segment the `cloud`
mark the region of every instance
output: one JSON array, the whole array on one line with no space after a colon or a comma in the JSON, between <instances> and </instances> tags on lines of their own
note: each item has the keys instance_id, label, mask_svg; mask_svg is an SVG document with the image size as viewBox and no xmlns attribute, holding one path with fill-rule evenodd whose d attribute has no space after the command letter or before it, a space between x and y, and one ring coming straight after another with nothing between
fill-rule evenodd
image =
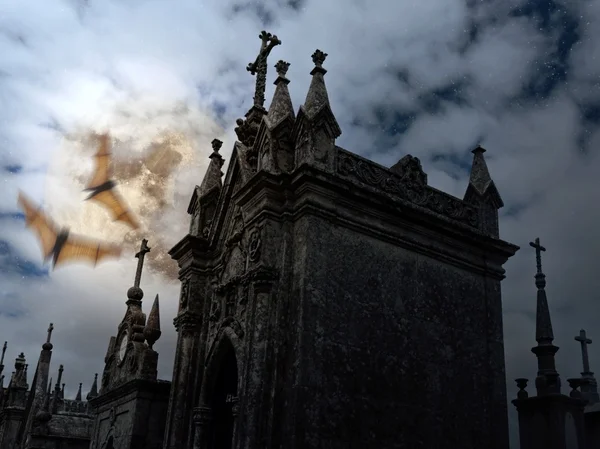
<instances>
[{"instance_id":1,"label":"cloud","mask_svg":"<svg viewBox=\"0 0 600 449\"><path fill-rule=\"evenodd\" d=\"M114 333L125 309L125 292L133 281L136 260L132 256L143 234L149 236L153 258L141 282L148 301L160 292L164 335L158 343L161 377L170 378L175 335L169 319L175 315L178 289L164 251L185 234L188 223L185 209L194 185L201 182L213 137L224 139L223 154L228 159L232 147L234 119L243 115L251 104L254 80L244 68L257 56L261 28L277 34L284 44L273 49L266 98L272 96L273 65L279 58L290 62L290 89L295 109L303 102L310 79L310 56L316 47L329 54L324 66L333 110L343 130L339 145L389 166L408 153L420 158L432 185L461 197L466 189L471 148L480 141L486 148L490 171L507 206L502 211L501 236L523 248L507 265L507 279L503 282L509 398L515 396L513 377L535 377L535 359L528 349L534 345L534 256L527 243L538 236L549 250L543 256L554 323L560 373L569 378L581 370L578 347L572 338L585 326L594 340L592 318L599 313L594 262L600 243L593 236L599 219L597 179L600 112L600 62L594 40L600 29L600 9L595 2L533 1L478 2L451 0L408 3L383 1L320 2L312 1L247 2L243 1L181 1L176 9L168 2L69 1L53 2L6 0L0 6L0 99L0 167L4 183L0 199L1 221L0 327L10 342L11 357L22 351L35 360L49 320L55 321L55 362L66 364L67 393L74 394L79 381L91 383L94 371L100 371L109 336ZM41 202L56 220L90 236L127 244L122 261L105 263L96 268L72 266L45 275L36 241L24 228L14 200L19 187ZM112 223L104 210L83 201L82 189L92 167L93 135L109 129L114 138L119 188L145 226L142 234ZM591 345L591 365L600 364L600 349ZM156 163L161 154L170 164Z\"/></svg>"}]
</instances>

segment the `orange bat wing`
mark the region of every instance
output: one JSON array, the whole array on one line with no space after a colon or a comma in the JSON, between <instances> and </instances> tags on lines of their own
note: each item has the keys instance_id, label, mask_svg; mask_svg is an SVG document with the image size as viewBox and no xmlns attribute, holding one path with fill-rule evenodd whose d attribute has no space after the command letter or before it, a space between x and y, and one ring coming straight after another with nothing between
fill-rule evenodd
<instances>
[{"instance_id":1,"label":"orange bat wing","mask_svg":"<svg viewBox=\"0 0 600 449\"><path fill-rule=\"evenodd\" d=\"M94 173L86 188L87 189L98 187L110 179L112 175L111 165L110 167L111 159L111 154L109 150L109 138L108 134L100 135L100 143L97 151L95 154L95 168Z\"/></svg>"},{"instance_id":2,"label":"orange bat wing","mask_svg":"<svg viewBox=\"0 0 600 449\"><path fill-rule=\"evenodd\" d=\"M126 206L124 201L115 189L111 189L109 190L103 191L92 197L89 199L95 201L107 208L111 212L112 218L116 221L122 221L136 230L139 226L136 219Z\"/></svg>"},{"instance_id":3,"label":"orange bat wing","mask_svg":"<svg viewBox=\"0 0 600 449\"><path fill-rule=\"evenodd\" d=\"M102 260L108 258L118 258L121 253L121 248L103 242L85 238L75 235L70 235L60 251L55 263L55 267L69 262L88 261L95 265Z\"/></svg>"},{"instance_id":4,"label":"orange bat wing","mask_svg":"<svg viewBox=\"0 0 600 449\"><path fill-rule=\"evenodd\" d=\"M24 212L25 216L26 226L33 230L40 241L44 258L49 257L55 245L59 231L58 226L42 212L41 208L37 206L27 197L23 193L19 191L18 198L18 203Z\"/></svg>"}]
</instances>

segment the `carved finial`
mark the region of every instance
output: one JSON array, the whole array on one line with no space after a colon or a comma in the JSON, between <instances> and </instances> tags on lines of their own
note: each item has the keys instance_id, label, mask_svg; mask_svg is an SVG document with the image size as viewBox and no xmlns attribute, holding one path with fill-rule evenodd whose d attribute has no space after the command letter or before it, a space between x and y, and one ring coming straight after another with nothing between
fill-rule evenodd
<instances>
[{"instance_id":1,"label":"carved finial","mask_svg":"<svg viewBox=\"0 0 600 449\"><path fill-rule=\"evenodd\" d=\"M572 398L581 398L581 393L578 389L581 385L582 383L580 378L570 378L572 379L567 379L567 381L572 390L571 391L569 395Z\"/></svg>"},{"instance_id":2,"label":"carved finial","mask_svg":"<svg viewBox=\"0 0 600 449\"><path fill-rule=\"evenodd\" d=\"M517 396L518 399L526 399L528 398L528 394L526 390L525 390L527 386L528 382L528 379L524 378L518 378L516 379L515 379L517 386L519 389Z\"/></svg>"},{"instance_id":3,"label":"carved finial","mask_svg":"<svg viewBox=\"0 0 600 449\"><path fill-rule=\"evenodd\" d=\"M222 159L222 157L219 153L220 148L221 149L223 142L218 139L214 138L211 143L213 149L213 153L208 157L211 159L215 158Z\"/></svg>"},{"instance_id":4,"label":"carved finial","mask_svg":"<svg viewBox=\"0 0 600 449\"><path fill-rule=\"evenodd\" d=\"M317 68L322 68L322 64L323 64L328 54L325 53L318 49L311 55L313 62Z\"/></svg>"},{"instance_id":5,"label":"carved finial","mask_svg":"<svg viewBox=\"0 0 600 449\"><path fill-rule=\"evenodd\" d=\"M60 386L64 369L63 365L61 364L59 367L57 381L55 386L55 390L56 392L60 392Z\"/></svg>"},{"instance_id":6,"label":"carved finial","mask_svg":"<svg viewBox=\"0 0 600 449\"><path fill-rule=\"evenodd\" d=\"M82 383L79 383L78 392L77 392L75 400L78 401L82 401Z\"/></svg>"},{"instance_id":7,"label":"carved finial","mask_svg":"<svg viewBox=\"0 0 600 449\"><path fill-rule=\"evenodd\" d=\"M290 65L291 64L287 62L282 60L279 60L274 66L276 70L279 77L285 78L286 75Z\"/></svg>"}]
</instances>

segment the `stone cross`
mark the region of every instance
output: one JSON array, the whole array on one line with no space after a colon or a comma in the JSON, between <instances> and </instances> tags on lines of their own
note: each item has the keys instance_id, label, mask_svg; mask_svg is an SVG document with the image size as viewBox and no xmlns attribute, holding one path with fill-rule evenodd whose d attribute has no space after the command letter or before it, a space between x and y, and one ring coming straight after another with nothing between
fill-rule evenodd
<instances>
[{"instance_id":1,"label":"stone cross","mask_svg":"<svg viewBox=\"0 0 600 449\"><path fill-rule=\"evenodd\" d=\"M50 323L50 324L47 331L47 339L46 343L50 343L51 337L52 332L54 328L53 325L53 323Z\"/></svg>"},{"instance_id":2,"label":"stone cross","mask_svg":"<svg viewBox=\"0 0 600 449\"><path fill-rule=\"evenodd\" d=\"M530 246L536 249L536 257L537 273L540 274L542 273L541 256L541 251L547 251L545 250L547 249L540 245L540 239L536 237L535 242L536 243L530 242Z\"/></svg>"},{"instance_id":3,"label":"stone cross","mask_svg":"<svg viewBox=\"0 0 600 449\"><path fill-rule=\"evenodd\" d=\"M272 49L276 46L281 44L281 41L276 36L263 30L259 36L261 40L261 47L258 55L254 63L248 64L247 69L252 75L256 75L256 85L254 99L254 106L263 108L265 100L265 93L267 69L267 59Z\"/></svg>"},{"instance_id":4,"label":"stone cross","mask_svg":"<svg viewBox=\"0 0 600 449\"><path fill-rule=\"evenodd\" d=\"M138 260L137 268L136 273L134 285L137 288L139 288L141 277L144 259L146 253L150 252L151 248L147 246L147 239L143 239L140 247L140 251L134 256L139 259Z\"/></svg>"},{"instance_id":5,"label":"stone cross","mask_svg":"<svg viewBox=\"0 0 600 449\"><path fill-rule=\"evenodd\" d=\"M592 344L592 339L587 338L585 330L582 329L579 336L574 337L575 340L580 342L581 346L582 355L583 361L583 370L585 374L590 372L588 352L587 345Z\"/></svg>"}]
</instances>

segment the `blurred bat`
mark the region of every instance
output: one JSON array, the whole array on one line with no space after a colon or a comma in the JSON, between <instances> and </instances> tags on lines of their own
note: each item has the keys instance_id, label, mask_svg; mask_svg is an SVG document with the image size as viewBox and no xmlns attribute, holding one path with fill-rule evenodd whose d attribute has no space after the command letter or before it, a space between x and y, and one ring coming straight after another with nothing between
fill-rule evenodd
<instances>
[{"instance_id":1,"label":"blurred bat","mask_svg":"<svg viewBox=\"0 0 600 449\"><path fill-rule=\"evenodd\" d=\"M60 228L42 212L41 208L36 205L21 192L19 192L18 203L24 212L27 227L31 228L40 240L45 262L51 258L53 267L67 262L80 261L90 261L95 265L100 261L106 258L120 256L121 249L116 246L71 234L68 228Z\"/></svg>"},{"instance_id":2,"label":"blurred bat","mask_svg":"<svg viewBox=\"0 0 600 449\"><path fill-rule=\"evenodd\" d=\"M85 200L95 200L110 211L114 221L121 221L127 224L134 229L138 229L139 225L137 221L129 210L121 196L115 189L116 183L111 179L112 171L110 166L111 160L109 149L109 137L107 133L100 137L100 144L98 150L95 155L96 165L93 177L84 191L90 191L91 193Z\"/></svg>"}]
</instances>

